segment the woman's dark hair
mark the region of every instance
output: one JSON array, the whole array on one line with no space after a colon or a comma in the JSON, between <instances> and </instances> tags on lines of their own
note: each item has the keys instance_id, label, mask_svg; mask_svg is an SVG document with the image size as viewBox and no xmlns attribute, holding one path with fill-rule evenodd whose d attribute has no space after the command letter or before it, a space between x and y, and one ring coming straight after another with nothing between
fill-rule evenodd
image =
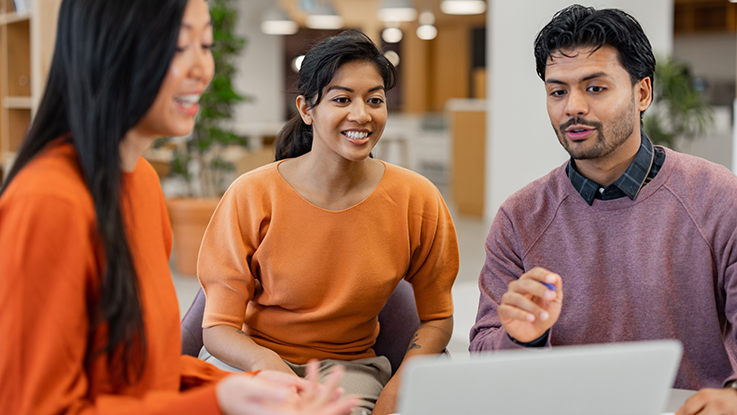
<instances>
[{"instance_id":1,"label":"woman's dark hair","mask_svg":"<svg viewBox=\"0 0 737 415\"><path fill-rule=\"evenodd\" d=\"M619 61L629 74L633 85L648 76L654 83L655 60L650 43L642 28L634 17L623 11L616 9L607 9L597 10L592 7L586 7L575 4L557 12L550 22L538 33L534 45L537 73L544 82L547 59L556 52L568 57L565 53L581 47L592 48L592 53L605 45L609 45L617 49Z\"/></svg>"},{"instance_id":2,"label":"woman's dark hair","mask_svg":"<svg viewBox=\"0 0 737 415\"><path fill-rule=\"evenodd\" d=\"M36 115L1 192L5 190L19 171L51 142L65 136L76 149L84 179L94 202L98 231L104 254L104 265L97 310L91 310L91 330L102 324L107 325L107 341L103 349L90 351L94 357L106 352L114 377L129 383L140 379L146 354L146 342L138 281L120 205L127 199L121 196L121 160L119 145L128 130L137 125L153 104L176 49L179 32L187 0L127 0L123 1L63 0L60 10L56 43L46 88ZM113 357L122 357L122 365L113 365Z\"/></svg>"},{"instance_id":3,"label":"woman's dark hair","mask_svg":"<svg viewBox=\"0 0 737 415\"><path fill-rule=\"evenodd\" d=\"M310 109L319 104L323 96L324 89L331 81L337 70L344 64L356 61L366 61L372 63L376 68L383 80L385 91L391 90L397 83L397 72L395 68L371 40L367 35L355 30L349 30L324 40L315 46L306 54L299 71L298 94L304 96ZM276 160L301 156L311 150L312 144L312 126L304 123L301 117L297 115L284 126L277 136L275 146L275 154Z\"/></svg>"}]
</instances>

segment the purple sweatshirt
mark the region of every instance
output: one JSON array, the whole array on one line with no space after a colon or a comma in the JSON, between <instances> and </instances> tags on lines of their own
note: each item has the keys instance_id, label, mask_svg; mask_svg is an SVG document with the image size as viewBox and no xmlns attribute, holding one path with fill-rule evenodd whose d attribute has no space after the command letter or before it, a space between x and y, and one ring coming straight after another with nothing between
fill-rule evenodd
<instances>
[{"instance_id":1,"label":"purple sweatshirt","mask_svg":"<svg viewBox=\"0 0 737 415\"><path fill-rule=\"evenodd\" d=\"M565 295L560 317L549 333L548 346L619 342L660 339L678 339L683 343L684 352L674 387L694 390L705 387L722 387L726 379L733 377L737 353L735 326L737 315L737 177L725 168L698 158L666 149L665 163L655 178L642 189L634 201L626 197L608 201L596 200L589 206L571 185L563 165L515 193L499 208L486 241L486 261L479 278L480 298L476 324L471 331L470 352L517 348L500 324L496 311L509 283L537 265L561 275Z\"/></svg>"}]
</instances>

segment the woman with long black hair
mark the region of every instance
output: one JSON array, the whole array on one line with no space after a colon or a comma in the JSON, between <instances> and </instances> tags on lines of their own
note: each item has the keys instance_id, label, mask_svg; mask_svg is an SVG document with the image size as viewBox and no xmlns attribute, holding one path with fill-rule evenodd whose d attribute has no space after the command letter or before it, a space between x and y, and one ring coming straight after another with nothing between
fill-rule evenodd
<instances>
[{"instance_id":1,"label":"woman with long black hair","mask_svg":"<svg viewBox=\"0 0 737 415\"><path fill-rule=\"evenodd\" d=\"M203 362L180 354L178 305L168 266L172 234L156 172L140 155L156 136L183 136L192 129L200 96L213 77L212 28L206 0L64 0L61 6L56 45L47 85L37 114L0 196L0 414L112 413L241 414L341 414L349 410L354 400L340 400L334 388L341 374L337 371L325 387L301 381L271 371L230 376Z\"/></svg>"}]
</instances>

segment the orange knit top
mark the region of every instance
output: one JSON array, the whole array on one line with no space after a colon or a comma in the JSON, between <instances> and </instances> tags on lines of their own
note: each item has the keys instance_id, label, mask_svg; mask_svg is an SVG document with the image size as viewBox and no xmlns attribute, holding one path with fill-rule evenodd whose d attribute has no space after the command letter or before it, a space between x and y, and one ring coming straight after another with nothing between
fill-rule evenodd
<instances>
[{"instance_id":1,"label":"orange knit top","mask_svg":"<svg viewBox=\"0 0 737 415\"><path fill-rule=\"evenodd\" d=\"M257 344L275 351L284 359L297 364L305 364L310 358L351 360L375 356L372 347L379 332L378 314L401 279L407 279L413 286L420 320L441 319L453 314L451 288L458 272L459 256L454 225L440 193L427 179L411 171L385 163L385 173L376 189L363 201L345 210L331 211L317 207L300 196L279 174L276 162L245 174L234 182L221 201L206 231L199 255L198 274L207 296L203 327L224 324L243 329Z\"/></svg>"},{"instance_id":2,"label":"orange knit top","mask_svg":"<svg viewBox=\"0 0 737 415\"><path fill-rule=\"evenodd\" d=\"M10 184L0 200L0 389L0 414L164 414L219 414L213 382L226 374L201 361L181 354L178 304L168 265L171 243L171 234L168 216L156 173L145 160L140 159L133 173L124 173L121 204L128 228L128 239L138 276L144 316L147 351L142 378L131 387L111 379L106 355L95 357L92 352L100 349L106 340L105 326L92 327L89 318L97 312L103 257L96 229L96 216L91 196L85 185L74 147L57 141L24 168ZM206 383L210 385L179 392Z\"/></svg>"}]
</instances>

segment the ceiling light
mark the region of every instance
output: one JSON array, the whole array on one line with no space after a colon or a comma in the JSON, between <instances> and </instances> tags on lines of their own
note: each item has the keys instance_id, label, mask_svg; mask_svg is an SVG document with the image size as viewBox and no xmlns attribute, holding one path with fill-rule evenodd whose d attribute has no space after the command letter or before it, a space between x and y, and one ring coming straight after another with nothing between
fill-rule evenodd
<instances>
[{"instance_id":1,"label":"ceiling light","mask_svg":"<svg viewBox=\"0 0 737 415\"><path fill-rule=\"evenodd\" d=\"M384 55L394 67L398 66L400 62L400 58L397 52L389 50L390 51L385 52Z\"/></svg>"},{"instance_id":2,"label":"ceiling light","mask_svg":"<svg viewBox=\"0 0 737 415\"><path fill-rule=\"evenodd\" d=\"M381 35L383 40L387 43L397 43L402 40L403 36L401 29L394 27L388 27L383 30Z\"/></svg>"},{"instance_id":3,"label":"ceiling light","mask_svg":"<svg viewBox=\"0 0 737 415\"><path fill-rule=\"evenodd\" d=\"M446 14L461 15L465 15L480 14L486 12L486 4L484 0L442 0L440 7L442 12Z\"/></svg>"},{"instance_id":4,"label":"ceiling light","mask_svg":"<svg viewBox=\"0 0 737 415\"><path fill-rule=\"evenodd\" d=\"M263 14L261 25L261 31L266 34L273 35L290 35L294 34L298 31L299 27L297 23L289 18L280 8L270 8Z\"/></svg>"},{"instance_id":5,"label":"ceiling light","mask_svg":"<svg viewBox=\"0 0 737 415\"><path fill-rule=\"evenodd\" d=\"M422 25L433 25L435 22L435 17L433 13L429 11L424 11L419 15L418 20L419 24Z\"/></svg>"},{"instance_id":6,"label":"ceiling light","mask_svg":"<svg viewBox=\"0 0 737 415\"><path fill-rule=\"evenodd\" d=\"M420 25L417 29L416 33L418 37L423 40L430 40L434 39L437 35L437 28L432 25Z\"/></svg>"},{"instance_id":7,"label":"ceiling light","mask_svg":"<svg viewBox=\"0 0 737 415\"><path fill-rule=\"evenodd\" d=\"M378 19L385 22L389 21L394 22L414 21L417 17L417 10L414 8L409 0L384 0L381 6L377 12Z\"/></svg>"},{"instance_id":8,"label":"ceiling light","mask_svg":"<svg viewBox=\"0 0 737 415\"><path fill-rule=\"evenodd\" d=\"M305 55L301 55L297 57L292 61L292 68L294 72L299 73L300 70L305 57Z\"/></svg>"},{"instance_id":9,"label":"ceiling light","mask_svg":"<svg viewBox=\"0 0 737 415\"><path fill-rule=\"evenodd\" d=\"M313 7L305 22L306 26L312 29L323 29L327 30L334 29L339 29L343 27L344 23L343 18L336 13L332 5L328 3L322 2Z\"/></svg>"}]
</instances>

